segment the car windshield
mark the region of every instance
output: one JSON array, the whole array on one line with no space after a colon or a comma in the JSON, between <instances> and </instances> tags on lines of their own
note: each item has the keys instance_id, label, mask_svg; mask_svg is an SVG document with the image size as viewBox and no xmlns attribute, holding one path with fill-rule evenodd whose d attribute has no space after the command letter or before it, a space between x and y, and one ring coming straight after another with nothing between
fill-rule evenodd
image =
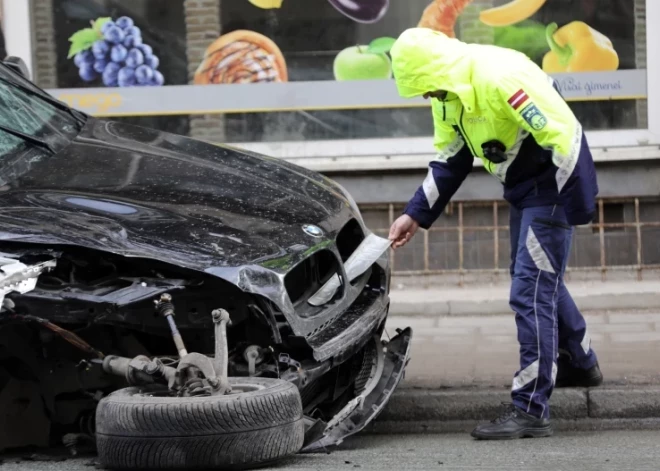
<instances>
[{"instance_id":1,"label":"car windshield","mask_svg":"<svg viewBox=\"0 0 660 471\"><path fill-rule=\"evenodd\" d=\"M70 109L65 105L47 94L22 77L5 66L0 64L0 165L14 158L28 153L35 156L54 153L68 144L72 138L78 134L84 125L85 115Z\"/></svg>"}]
</instances>

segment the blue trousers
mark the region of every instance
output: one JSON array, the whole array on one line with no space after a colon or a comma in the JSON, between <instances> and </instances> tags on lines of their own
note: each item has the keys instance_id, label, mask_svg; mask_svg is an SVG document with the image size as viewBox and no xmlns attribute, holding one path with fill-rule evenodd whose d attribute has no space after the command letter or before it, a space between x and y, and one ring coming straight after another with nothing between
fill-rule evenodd
<instances>
[{"instance_id":1,"label":"blue trousers","mask_svg":"<svg viewBox=\"0 0 660 471\"><path fill-rule=\"evenodd\" d=\"M552 393L557 372L557 361L559 349L567 351L574 367L586 369L591 367L598 361L592 349L585 321L564 284L563 277L570 251L573 228L567 224L565 213L561 206L552 205L519 209L511 207L510 218L511 251L512 257L511 270L512 280L510 298L510 305L515 314L520 352L520 369L514 376L512 387L512 399L514 405L534 416L549 418L548 401Z\"/></svg>"}]
</instances>

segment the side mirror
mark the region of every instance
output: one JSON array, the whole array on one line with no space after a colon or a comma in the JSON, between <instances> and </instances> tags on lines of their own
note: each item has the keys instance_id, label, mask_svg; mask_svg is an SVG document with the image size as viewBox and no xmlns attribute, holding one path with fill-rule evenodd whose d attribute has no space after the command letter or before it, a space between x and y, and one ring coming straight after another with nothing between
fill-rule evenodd
<instances>
[{"instance_id":1,"label":"side mirror","mask_svg":"<svg viewBox=\"0 0 660 471\"><path fill-rule=\"evenodd\" d=\"M31 80L29 70L24 60L18 57L10 56L3 60L4 64L9 67L15 72L19 74L28 80Z\"/></svg>"}]
</instances>

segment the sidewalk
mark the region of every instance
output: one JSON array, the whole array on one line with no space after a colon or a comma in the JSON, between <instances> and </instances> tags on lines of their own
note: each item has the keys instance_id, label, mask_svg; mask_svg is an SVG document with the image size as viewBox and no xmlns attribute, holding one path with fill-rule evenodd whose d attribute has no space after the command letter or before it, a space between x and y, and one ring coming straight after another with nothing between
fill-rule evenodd
<instances>
[{"instance_id":1,"label":"sidewalk","mask_svg":"<svg viewBox=\"0 0 660 471\"><path fill-rule=\"evenodd\" d=\"M400 315L427 316L446 316L508 314L512 313L508 303L510 285L508 282L496 284L473 284L462 288L454 286L446 287L440 285L431 289L418 289L414 286L405 286L400 278L398 284L392 286L390 314L396 316ZM579 308L584 311L628 310L647 309L660 309L660 279L644 281L577 282L568 282L567 287Z\"/></svg>"},{"instance_id":2,"label":"sidewalk","mask_svg":"<svg viewBox=\"0 0 660 471\"><path fill-rule=\"evenodd\" d=\"M517 336L514 315L508 306L508 285L481 288L477 287L445 289L393 291L390 312L386 330L391 337L397 328L411 326L413 330L411 359L402 388L417 387L434 389L448 387L510 387L512 376L519 367ZM592 341L592 346L596 352L607 384L660 384L660 282L575 283L568 286L579 307L583 309Z\"/></svg>"},{"instance_id":3,"label":"sidewalk","mask_svg":"<svg viewBox=\"0 0 660 471\"><path fill-rule=\"evenodd\" d=\"M498 412L501 402L509 401L512 377L519 367L518 346L514 314L508 307L509 284L426 290L393 288L391 307L386 330L393 337L396 329L410 326L413 330L411 358L404 380L379 419L368 430L378 433L469 432L477 421L491 420ZM550 402L557 429L596 430L606 428L660 428L660 281L622 282L570 283L568 287L586 318L589 332L606 381L601 387L592 389L557 389Z\"/></svg>"}]
</instances>

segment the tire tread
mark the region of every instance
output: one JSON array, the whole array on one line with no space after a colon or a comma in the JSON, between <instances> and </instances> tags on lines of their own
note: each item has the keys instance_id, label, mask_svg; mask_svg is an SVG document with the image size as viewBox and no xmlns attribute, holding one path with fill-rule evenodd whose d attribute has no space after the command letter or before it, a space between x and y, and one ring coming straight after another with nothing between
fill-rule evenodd
<instances>
[{"instance_id":1,"label":"tire tread","mask_svg":"<svg viewBox=\"0 0 660 471\"><path fill-rule=\"evenodd\" d=\"M139 468L148 469L199 468L229 467L241 468L267 464L297 452L302 448L304 437L302 403L297 387L285 381L250 378L240 378L243 383L252 382L265 386L262 390L234 395L193 398L173 398L153 397L135 394L152 389L132 387L116 391L102 400L97 409L97 447L100 461L106 468L119 469Z\"/></svg>"}]
</instances>

